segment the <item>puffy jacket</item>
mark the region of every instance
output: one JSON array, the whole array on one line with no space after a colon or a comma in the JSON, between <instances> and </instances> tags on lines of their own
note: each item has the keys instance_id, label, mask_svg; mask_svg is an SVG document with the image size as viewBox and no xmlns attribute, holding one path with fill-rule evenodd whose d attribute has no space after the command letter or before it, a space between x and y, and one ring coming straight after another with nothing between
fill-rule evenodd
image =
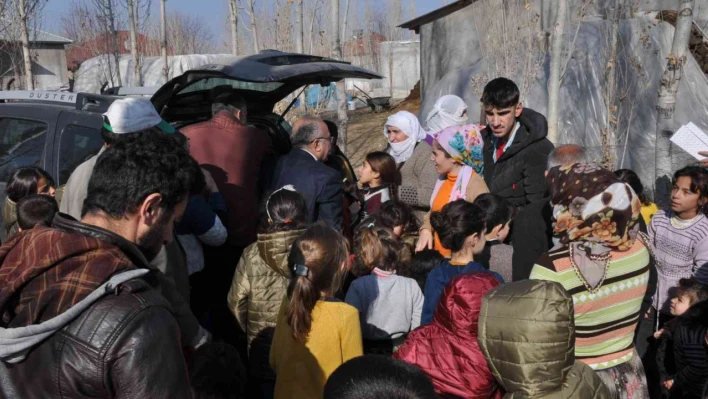
<instances>
[{"instance_id":1,"label":"puffy jacket","mask_svg":"<svg viewBox=\"0 0 708 399\"><path fill-rule=\"evenodd\" d=\"M229 307L243 330L247 332L250 370L252 376L275 379L275 375L269 364L269 353L279 310L285 296L290 275L287 264L287 258L292 244L303 230L258 234L258 241L245 248L236 270L228 298Z\"/></svg>"},{"instance_id":2,"label":"puffy jacket","mask_svg":"<svg viewBox=\"0 0 708 399\"><path fill-rule=\"evenodd\" d=\"M409 334L405 342L393 356L397 358L413 364L422 369L431 379L437 392L444 397L481 398L499 397L497 386L477 342L477 323L482 299L485 293L501 283L493 274L485 272L474 272L461 275L452 280L446 287L435 311L433 323L415 330Z\"/></svg>"},{"instance_id":3,"label":"puffy jacket","mask_svg":"<svg viewBox=\"0 0 708 399\"><path fill-rule=\"evenodd\" d=\"M478 343L497 381L506 392L505 399L527 398L550 399L610 399L610 394L600 379L590 367L576 360L574 354L575 331L573 303L572 298L559 283L543 281L526 280L496 287L485 295L479 317Z\"/></svg>"},{"instance_id":4,"label":"puffy jacket","mask_svg":"<svg viewBox=\"0 0 708 399\"><path fill-rule=\"evenodd\" d=\"M483 130L484 146L483 151L485 171L484 178L490 191L507 199L516 206L521 208L536 200L542 199L546 191L545 173L548 157L554 146L547 138L547 122L544 116L528 108L524 108L522 113L518 120L520 126L511 145L495 163L493 157L495 150L493 136L488 127Z\"/></svg>"}]
</instances>

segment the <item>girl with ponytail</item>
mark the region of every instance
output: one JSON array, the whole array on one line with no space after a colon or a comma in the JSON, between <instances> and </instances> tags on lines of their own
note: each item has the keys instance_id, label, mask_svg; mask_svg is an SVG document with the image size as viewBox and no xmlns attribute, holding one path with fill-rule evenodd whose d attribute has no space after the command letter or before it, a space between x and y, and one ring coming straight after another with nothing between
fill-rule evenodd
<instances>
[{"instance_id":1,"label":"girl with ponytail","mask_svg":"<svg viewBox=\"0 0 708 399\"><path fill-rule=\"evenodd\" d=\"M394 158L386 152L376 151L367 154L365 159L362 164L358 169L359 177L358 183L363 201L359 220L362 220L369 216L377 214L383 204L395 198L397 169Z\"/></svg>"},{"instance_id":2,"label":"girl with ponytail","mask_svg":"<svg viewBox=\"0 0 708 399\"><path fill-rule=\"evenodd\" d=\"M486 241L485 234L485 212L478 206L461 199L444 205L440 212L432 212L430 221L443 246L452 250L450 259L445 259L429 273L425 284L424 301L421 319L421 325L430 324L433 320L433 314L445 286L457 275L478 271L486 271L493 274L501 283L505 282L499 274L489 271L482 265L475 261L475 256L480 254L484 249Z\"/></svg>"},{"instance_id":3,"label":"girl with ponytail","mask_svg":"<svg viewBox=\"0 0 708 399\"><path fill-rule=\"evenodd\" d=\"M350 359L363 354L358 309L334 298L349 264L348 246L346 240L332 228L317 224L308 229L293 242L288 259L290 278L286 297L279 314L270 353L270 364L276 375L275 398L321 398L324 386L330 374L343 363Z\"/></svg>"}]
</instances>

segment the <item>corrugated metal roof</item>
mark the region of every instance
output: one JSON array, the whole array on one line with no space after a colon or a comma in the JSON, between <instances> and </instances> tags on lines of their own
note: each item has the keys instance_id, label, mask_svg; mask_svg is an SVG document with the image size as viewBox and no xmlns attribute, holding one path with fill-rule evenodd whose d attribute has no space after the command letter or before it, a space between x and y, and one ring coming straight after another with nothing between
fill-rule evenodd
<instances>
[{"instance_id":1,"label":"corrugated metal roof","mask_svg":"<svg viewBox=\"0 0 708 399\"><path fill-rule=\"evenodd\" d=\"M420 26L427 24L461 9L479 0L459 0L445 6L397 26L406 29L413 30L417 33L419 33Z\"/></svg>"}]
</instances>

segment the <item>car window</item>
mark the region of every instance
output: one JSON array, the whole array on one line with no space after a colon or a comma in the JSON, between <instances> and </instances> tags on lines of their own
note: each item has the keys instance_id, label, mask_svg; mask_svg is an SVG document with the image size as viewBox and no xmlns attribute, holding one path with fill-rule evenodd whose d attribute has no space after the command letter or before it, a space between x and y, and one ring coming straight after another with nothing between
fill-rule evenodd
<instances>
[{"instance_id":1,"label":"car window","mask_svg":"<svg viewBox=\"0 0 708 399\"><path fill-rule=\"evenodd\" d=\"M264 92L271 92L276 90L281 87L284 83L274 82L269 82L265 83L240 81L231 79L221 78L204 78L206 79L199 80L187 86L178 93L181 94L211 89L218 86L231 86L236 89Z\"/></svg>"},{"instance_id":2,"label":"car window","mask_svg":"<svg viewBox=\"0 0 708 399\"><path fill-rule=\"evenodd\" d=\"M100 134L100 130L83 126L75 125L67 125L61 133L59 149L59 178L58 185L65 184L73 171L82 163L99 152L104 143Z\"/></svg>"},{"instance_id":3,"label":"car window","mask_svg":"<svg viewBox=\"0 0 708 399\"><path fill-rule=\"evenodd\" d=\"M0 182L6 183L14 170L19 167L26 166L42 166L42 162L47 130L47 124L43 122L25 119L9 118L0 118Z\"/></svg>"}]
</instances>

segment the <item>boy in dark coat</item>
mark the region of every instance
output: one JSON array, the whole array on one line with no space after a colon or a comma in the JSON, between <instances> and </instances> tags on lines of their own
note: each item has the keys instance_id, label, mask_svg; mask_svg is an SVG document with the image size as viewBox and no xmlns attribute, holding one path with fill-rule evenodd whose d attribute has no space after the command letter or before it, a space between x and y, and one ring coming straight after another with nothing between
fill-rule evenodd
<instances>
[{"instance_id":1,"label":"boy in dark coat","mask_svg":"<svg viewBox=\"0 0 708 399\"><path fill-rule=\"evenodd\" d=\"M505 198L518 208L522 208L534 201L542 198L546 190L544 174L549 154L554 147L547 137L547 122L544 116L523 106L519 101L520 93L515 83L505 78L498 78L491 81L485 86L482 99L487 125L482 132L484 140L484 179L491 192Z\"/></svg>"}]
</instances>

